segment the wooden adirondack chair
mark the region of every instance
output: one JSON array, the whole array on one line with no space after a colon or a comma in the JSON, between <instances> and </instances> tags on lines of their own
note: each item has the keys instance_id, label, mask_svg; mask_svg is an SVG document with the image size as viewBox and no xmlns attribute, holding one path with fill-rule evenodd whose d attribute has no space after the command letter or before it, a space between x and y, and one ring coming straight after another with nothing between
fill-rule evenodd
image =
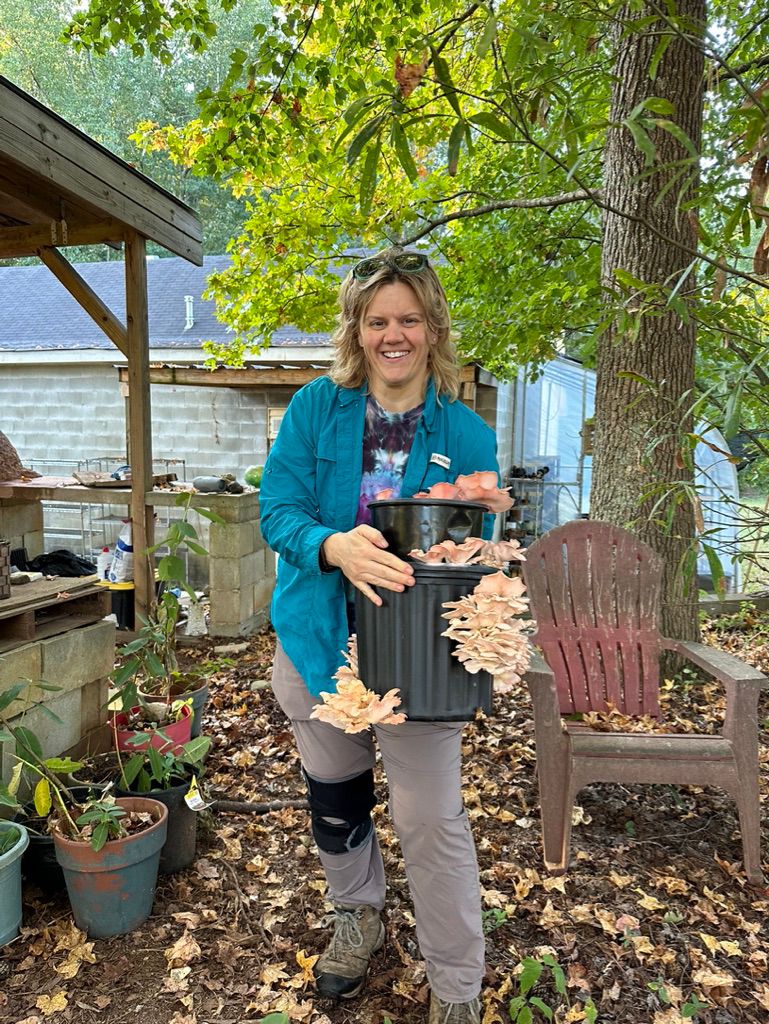
<instances>
[{"instance_id":1,"label":"wooden adirondack chair","mask_svg":"<svg viewBox=\"0 0 769 1024\"><path fill-rule=\"evenodd\" d=\"M665 639L658 630L662 567L660 556L627 531L607 523L577 520L548 532L528 548L523 568L537 630L533 638L545 657L535 656L526 678L533 702L545 864L551 873L564 873L569 862L572 810L576 793L588 783L598 782L682 784L719 787L727 791L737 803L742 836L744 869L751 884L763 884L760 857L757 706L760 690L769 684L765 675L739 659L703 644ZM575 712L606 711L609 704L627 716L659 716L659 656L662 650L674 650L724 684L728 709L719 735L592 731L590 727L561 719Z\"/></svg>"}]
</instances>

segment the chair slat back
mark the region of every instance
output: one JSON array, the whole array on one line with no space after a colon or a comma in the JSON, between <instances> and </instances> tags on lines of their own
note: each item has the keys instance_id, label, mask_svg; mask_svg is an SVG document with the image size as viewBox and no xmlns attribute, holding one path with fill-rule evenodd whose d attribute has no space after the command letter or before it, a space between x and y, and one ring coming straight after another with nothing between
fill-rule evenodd
<instances>
[{"instance_id":1,"label":"chair slat back","mask_svg":"<svg viewBox=\"0 0 769 1024\"><path fill-rule=\"evenodd\" d=\"M661 599L662 559L650 547L630 533L610 523L577 520L549 531L527 549L523 571L537 628L534 638L555 676L562 713L606 710L608 703L627 715L659 715L659 665L660 639L658 621Z\"/></svg>"}]
</instances>

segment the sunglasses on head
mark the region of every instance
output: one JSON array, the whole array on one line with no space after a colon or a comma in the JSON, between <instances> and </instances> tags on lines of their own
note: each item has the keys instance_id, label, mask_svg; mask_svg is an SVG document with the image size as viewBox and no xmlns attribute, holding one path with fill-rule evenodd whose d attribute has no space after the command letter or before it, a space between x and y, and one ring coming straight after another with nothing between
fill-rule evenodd
<instances>
[{"instance_id":1,"label":"sunglasses on head","mask_svg":"<svg viewBox=\"0 0 769 1024\"><path fill-rule=\"evenodd\" d=\"M407 274L417 273L429 266L428 257L421 253L411 252L405 252L389 256L377 256L364 259L353 268L352 274L355 281L364 281L370 278L385 265L396 271Z\"/></svg>"}]
</instances>

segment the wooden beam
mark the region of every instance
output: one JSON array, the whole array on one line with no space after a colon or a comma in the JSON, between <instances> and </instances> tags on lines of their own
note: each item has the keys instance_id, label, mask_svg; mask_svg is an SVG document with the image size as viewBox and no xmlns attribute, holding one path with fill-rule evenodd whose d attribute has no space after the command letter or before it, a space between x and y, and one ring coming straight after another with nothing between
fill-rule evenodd
<instances>
[{"instance_id":1,"label":"wooden beam","mask_svg":"<svg viewBox=\"0 0 769 1024\"><path fill-rule=\"evenodd\" d=\"M154 599L154 560L144 554L153 543L153 509L146 501L147 492L152 490L152 437L149 374L149 331L146 256L146 240L133 232L128 232L125 246L125 268L129 385L128 455L132 476L131 515L134 558L135 606L137 616L146 616Z\"/></svg>"},{"instance_id":2,"label":"wooden beam","mask_svg":"<svg viewBox=\"0 0 769 1024\"><path fill-rule=\"evenodd\" d=\"M271 366L234 368L220 367L210 370L197 367L173 366L149 366L149 372L151 384L243 388L250 388L268 386L282 386L299 387L327 373L329 369L322 367L283 368ZM472 385L475 380L475 365L471 364L461 368L460 380L463 385ZM119 379L122 384L128 382L128 371L124 368L119 368Z\"/></svg>"},{"instance_id":3,"label":"wooden beam","mask_svg":"<svg viewBox=\"0 0 769 1024\"><path fill-rule=\"evenodd\" d=\"M120 351L128 357L129 353L129 345L126 329L103 301L56 248L40 248L38 252L39 257L82 307L103 330Z\"/></svg>"},{"instance_id":4,"label":"wooden beam","mask_svg":"<svg viewBox=\"0 0 769 1024\"><path fill-rule=\"evenodd\" d=\"M0 228L0 258L15 258L24 256L35 255L40 248L56 246L60 247L115 242L122 240L125 229L119 222L111 220L79 225L68 225L66 221L54 221L43 224L33 224L14 227Z\"/></svg>"},{"instance_id":5,"label":"wooden beam","mask_svg":"<svg viewBox=\"0 0 769 1024\"><path fill-rule=\"evenodd\" d=\"M109 218L114 218L197 265L202 265L202 228L194 211L74 127L0 77L0 137L5 158L27 173L34 186L51 188L56 195L74 203L85 202Z\"/></svg>"}]
</instances>

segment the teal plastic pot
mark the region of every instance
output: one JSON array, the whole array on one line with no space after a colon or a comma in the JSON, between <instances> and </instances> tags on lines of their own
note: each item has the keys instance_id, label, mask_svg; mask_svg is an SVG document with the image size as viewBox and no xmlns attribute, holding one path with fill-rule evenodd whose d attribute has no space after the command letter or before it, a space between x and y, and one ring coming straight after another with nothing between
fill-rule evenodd
<instances>
[{"instance_id":1,"label":"teal plastic pot","mask_svg":"<svg viewBox=\"0 0 769 1024\"><path fill-rule=\"evenodd\" d=\"M73 841L55 832L54 839L57 859L63 870L68 894L76 925L92 938L108 937L128 933L141 925L151 915L161 851L166 839L168 810L161 802L145 797L117 798L116 803L127 811L148 811L153 819L153 824L143 831L120 839L108 841L100 851L94 851L89 843Z\"/></svg>"},{"instance_id":2,"label":"teal plastic pot","mask_svg":"<svg viewBox=\"0 0 769 1024\"><path fill-rule=\"evenodd\" d=\"M5 945L18 935L22 919L21 868L22 856L29 842L27 831L22 825L5 820L0 820L0 838L12 830L18 832L18 839L11 848L0 856L0 946Z\"/></svg>"},{"instance_id":3,"label":"teal plastic pot","mask_svg":"<svg viewBox=\"0 0 769 1024\"><path fill-rule=\"evenodd\" d=\"M197 831L197 813L186 804L184 798L190 787L190 779L185 780L173 780L176 784L164 790L153 789L145 795L162 803L168 808L167 836L161 852L159 868L159 874L173 874L191 865L195 859ZM116 789L118 795L133 795L122 789Z\"/></svg>"}]
</instances>

